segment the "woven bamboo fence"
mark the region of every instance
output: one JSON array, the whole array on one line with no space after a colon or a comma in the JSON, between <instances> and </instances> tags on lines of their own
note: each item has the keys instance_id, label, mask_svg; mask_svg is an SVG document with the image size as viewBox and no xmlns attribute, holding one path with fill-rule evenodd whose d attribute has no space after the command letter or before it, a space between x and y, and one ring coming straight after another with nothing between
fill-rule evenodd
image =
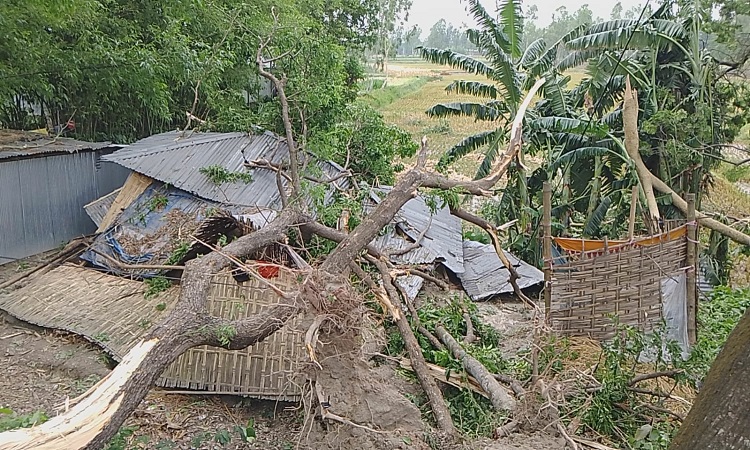
<instances>
[{"instance_id":1,"label":"woven bamboo fence","mask_svg":"<svg viewBox=\"0 0 750 450\"><path fill-rule=\"evenodd\" d=\"M222 394L242 395L257 398L286 401L300 401L301 385L298 379L300 362L305 359L304 342L307 321L303 316L298 316L265 340L244 350L233 351L205 346L190 349L178 358L163 374L158 383L161 387L199 390ZM282 300L268 286L253 278L239 285L229 273L221 273L214 277L208 311L215 316L236 319L247 317L258 313ZM297 279L289 271L281 270L278 277L269 280L284 292L293 289Z\"/></svg>"},{"instance_id":2,"label":"woven bamboo fence","mask_svg":"<svg viewBox=\"0 0 750 450\"><path fill-rule=\"evenodd\" d=\"M145 284L90 269L67 264L48 272L30 277L25 286L5 294L0 293L0 308L20 319L43 327L62 330L77 334L102 347L118 362L175 304L179 289L175 287L153 299L145 299ZM232 351L218 348L200 347L189 350L178 358L164 373L157 384L164 387L208 391L284 401L299 401L301 391L296 380L300 361L304 361L304 348L303 337L308 319L299 316L262 342L243 350ZM244 283L237 283L228 272L214 276L208 309L211 313L225 318L240 318L254 314L280 301L279 296L264 284L252 278ZM271 281L282 290L292 289L297 279L291 272L282 269Z\"/></svg>"},{"instance_id":3,"label":"woven bamboo fence","mask_svg":"<svg viewBox=\"0 0 750 450\"><path fill-rule=\"evenodd\" d=\"M601 252L590 254L570 254L557 259L551 270L551 301L549 314L553 327L563 335L574 336L585 336L602 340L611 338L614 334L616 321L624 325L631 325L645 331L652 330L662 322L661 280L684 272L686 267L687 247L687 238L682 236L676 239L658 242L651 245L626 244Z\"/></svg>"}]
</instances>

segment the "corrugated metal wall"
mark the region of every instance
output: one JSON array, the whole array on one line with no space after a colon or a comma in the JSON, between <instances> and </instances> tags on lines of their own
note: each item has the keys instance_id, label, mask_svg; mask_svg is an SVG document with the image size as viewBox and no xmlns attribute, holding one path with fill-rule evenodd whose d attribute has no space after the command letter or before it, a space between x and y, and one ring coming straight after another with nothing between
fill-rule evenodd
<instances>
[{"instance_id":1,"label":"corrugated metal wall","mask_svg":"<svg viewBox=\"0 0 750 450\"><path fill-rule=\"evenodd\" d=\"M70 154L62 154L0 162L0 265L9 262L55 248L73 238L94 232L96 227L83 209L84 205L122 186L130 171L117 164L99 161L102 151L90 151Z\"/></svg>"}]
</instances>

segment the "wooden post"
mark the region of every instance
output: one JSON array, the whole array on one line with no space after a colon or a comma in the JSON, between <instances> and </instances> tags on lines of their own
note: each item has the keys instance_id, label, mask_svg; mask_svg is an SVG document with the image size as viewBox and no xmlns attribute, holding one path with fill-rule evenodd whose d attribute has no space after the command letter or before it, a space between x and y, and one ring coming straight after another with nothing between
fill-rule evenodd
<instances>
[{"instance_id":1,"label":"wooden post","mask_svg":"<svg viewBox=\"0 0 750 450\"><path fill-rule=\"evenodd\" d=\"M687 266L688 266L686 279L687 283L687 319L688 339L691 346L697 342L697 310L698 306L697 297L697 272L698 268L697 247L697 228L695 206L695 194L687 194L686 197L688 205L687 218Z\"/></svg>"},{"instance_id":2,"label":"wooden post","mask_svg":"<svg viewBox=\"0 0 750 450\"><path fill-rule=\"evenodd\" d=\"M543 252L544 286L545 320L549 320L551 305L551 297L552 263L552 242L551 219L551 212L552 208L551 203L552 191L550 182L545 182L543 186Z\"/></svg>"},{"instance_id":3,"label":"wooden post","mask_svg":"<svg viewBox=\"0 0 750 450\"><path fill-rule=\"evenodd\" d=\"M630 214L629 218L628 231L628 240L631 241L634 239L635 223L638 199L639 199L639 189L638 184L632 187L631 199Z\"/></svg>"}]
</instances>

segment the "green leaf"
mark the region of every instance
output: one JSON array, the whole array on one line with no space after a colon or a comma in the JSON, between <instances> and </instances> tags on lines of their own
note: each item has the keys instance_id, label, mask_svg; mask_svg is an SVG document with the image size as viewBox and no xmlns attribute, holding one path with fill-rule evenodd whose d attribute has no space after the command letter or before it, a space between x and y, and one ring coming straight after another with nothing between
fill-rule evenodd
<instances>
[{"instance_id":1,"label":"green leaf","mask_svg":"<svg viewBox=\"0 0 750 450\"><path fill-rule=\"evenodd\" d=\"M597 156L602 156L615 153L611 150L603 147L581 147L563 154L550 164L548 170L553 173L564 166L571 165L580 160L585 159L592 159Z\"/></svg>"},{"instance_id":2,"label":"green leaf","mask_svg":"<svg viewBox=\"0 0 750 450\"><path fill-rule=\"evenodd\" d=\"M465 138L445 153L441 158L437 165L438 170L443 170L460 158L476 150L481 147L492 144L496 146L495 142L502 139L505 135L504 130L501 128L497 130L483 132Z\"/></svg>"},{"instance_id":3,"label":"green leaf","mask_svg":"<svg viewBox=\"0 0 750 450\"><path fill-rule=\"evenodd\" d=\"M499 43L492 39L489 34L484 33L479 36L479 47L490 61L492 66L492 73L489 77L498 83L500 92L502 92L506 102L514 111L520 103L522 95L520 88L519 75L510 55L503 50Z\"/></svg>"},{"instance_id":4,"label":"green leaf","mask_svg":"<svg viewBox=\"0 0 750 450\"><path fill-rule=\"evenodd\" d=\"M567 99L565 90L565 86L570 78L568 77L555 77L551 76L546 79L544 84L542 87L542 95L549 103L554 114L560 116L566 115L568 111Z\"/></svg>"},{"instance_id":5,"label":"green leaf","mask_svg":"<svg viewBox=\"0 0 750 450\"><path fill-rule=\"evenodd\" d=\"M481 3L477 0L469 0L469 11L479 25L481 30L467 30L467 35L470 41L476 46L480 48L479 39L482 35L486 34L490 35L490 39L497 43L504 52L510 52L512 45L511 41L504 31L499 23L489 14Z\"/></svg>"},{"instance_id":6,"label":"green leaf","mask_svg":"<svg viewBox=\"0 0 750 450\"><path fill-rule=\"evenodd\" d=\"M509 43L509 48L504 50L514 58L521 57L521 43L523 31L523 23L522 0L501 0L498 5L498 11L500 23L503 32Z\"/></svg>"},{"instance_id":7,"label":"green leaf","mask_svg":"<svg viewBox=\"0 0 750 450\"><path fill-rule=\"evenodd\" d=\"M491 144L485 152L485 156L479 166L475 179L479 179L489 175L490 171L491 171L495 161L500 153L500 146L501 140L497 139L493 141L492 140Z\"/></svg>"},{"instance_id":8,"label":"green leaf","mask_svg":"<svg viewBox=\"0 0 750 450\"><path fill-rule=\"evenodd\" d=\"M492 84L484 83L476 81L456 80L446 87L447 92L495 99L498 97L498 92L496 87Z\"/></svg>"},{"instance_id":9,"label":"green leaf","mask_svg":"<svg viewBox=\"0 0 750 450\"><path fill-rule=\"evenodd\" d=\"M538 65L540 60L546 53L547 45L543 38L539 38L528 45L523 54L520 61L520 65L527 70Z\"/></svg>"},{"instance_id":10,"label":"green leaf","mask_svg":"<svg viewBox=\"0 0 750 450\"><path fill-rule=\"evenodd\" d=\"M485 63L466 55L454 52L450 50L445 50L430 48L418 47L419 54L425 60L438 65L447 65L453 68L461 69L474 74L485 76L489 78L494 78L494 69Z\"/></svg>"},{"instance_id":11,"label":"green leaf","mask_svg":"<svg viewBox=\"0 0 750 450\"><path fill-rule=\"evenodd\" d=\"M471 117L478 121L495 121L502 118L507 120L506 114L507 110L503 102L497 102L477 103L463 102L443 103L435 105L425 112L432 117L441 117L458 116Z\"/></svg>"},{"instance_id":12,"label":"green leaf","mask_svg":"<svg viewBox=\"0 0 750 450\"><path fill-rule=\"evenodd\" d=\"M595 235L599 230L606 217L606 215L612 203L612 199L610 196L606 196L601 199L599 204L589 217L587 219L584 228L584 233L588 235Z\"/></svg>"}]
</instances>

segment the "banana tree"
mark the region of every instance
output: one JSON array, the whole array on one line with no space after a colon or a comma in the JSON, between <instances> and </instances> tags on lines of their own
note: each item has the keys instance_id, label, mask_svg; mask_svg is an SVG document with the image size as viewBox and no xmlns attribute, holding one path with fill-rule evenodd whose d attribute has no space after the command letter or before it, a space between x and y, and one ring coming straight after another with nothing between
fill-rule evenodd
<instances>
[{"instance_id":1,"label":"banana tree","mask_svg":"<svg viewBox=\"0 0 750 450\"><path fill-rule=\"evenodd\" d=\"M469 9L479 28L467 30L468 38L482 54L482 59L443 49L419 48L420 55L428 61L464 70L469 73L486 77L488 82L461 80L453 81L445 90L449 93L468 94L478 97L478 102L457 102L437 104L428 110L427 114L434 117L466 116L488 123L488 130L465 138L445 153L438 163L438 169L444 169L458 159L472 152L483 149L484 156L476 175L479 179L487 174L507 138L512 118L515 114L525 91L539 79L543 77L546 81L540 93L545 100L536 104L549 107L550 111L542 115L534 111L529 112L525 129L532 133L553 131L564 132L572 123L565 120L571 111L566 103L563 87L567 80L556 72L554 65L558 50L564 44L577 36L582 29L574 30L549 47L542 39L533 42L523 49L521 44L523 36L522 0L504 0L498 3L497 18L491 16L478 0L469 0ZM523 153L520 152L508 183L509 190L516 193L515 210L520 230L526 231L531 224L531 205L527 184L527 176Z\"/></svg>"},{"instance_id":2,"label":"banana tree","mask_svg":"<svg viewBox=\"0 0 750 450\"><path fill-rule=\"evenodd\" d=\"M717 145L731 140L737 129L732 120L725 120L734 113L721 105L731 102L731 94L727 94L726 83L718 80L717 66L708 49L699 43L704 36L698 6L690 1L677 4L667 1L651 16L641 20L615 20L595 24L565 45L572 52L557 65L560 70L586 65L587 76L576 89L579 101L584 94L599 99L592 113L610 126L616 135L621 135L622 110L619 104L626 76L639 91L641 153L650 170L661 177L679 193L690 191L700 194L710 176L710 169L718 163Z\"/></svg>"}]
</instances>

